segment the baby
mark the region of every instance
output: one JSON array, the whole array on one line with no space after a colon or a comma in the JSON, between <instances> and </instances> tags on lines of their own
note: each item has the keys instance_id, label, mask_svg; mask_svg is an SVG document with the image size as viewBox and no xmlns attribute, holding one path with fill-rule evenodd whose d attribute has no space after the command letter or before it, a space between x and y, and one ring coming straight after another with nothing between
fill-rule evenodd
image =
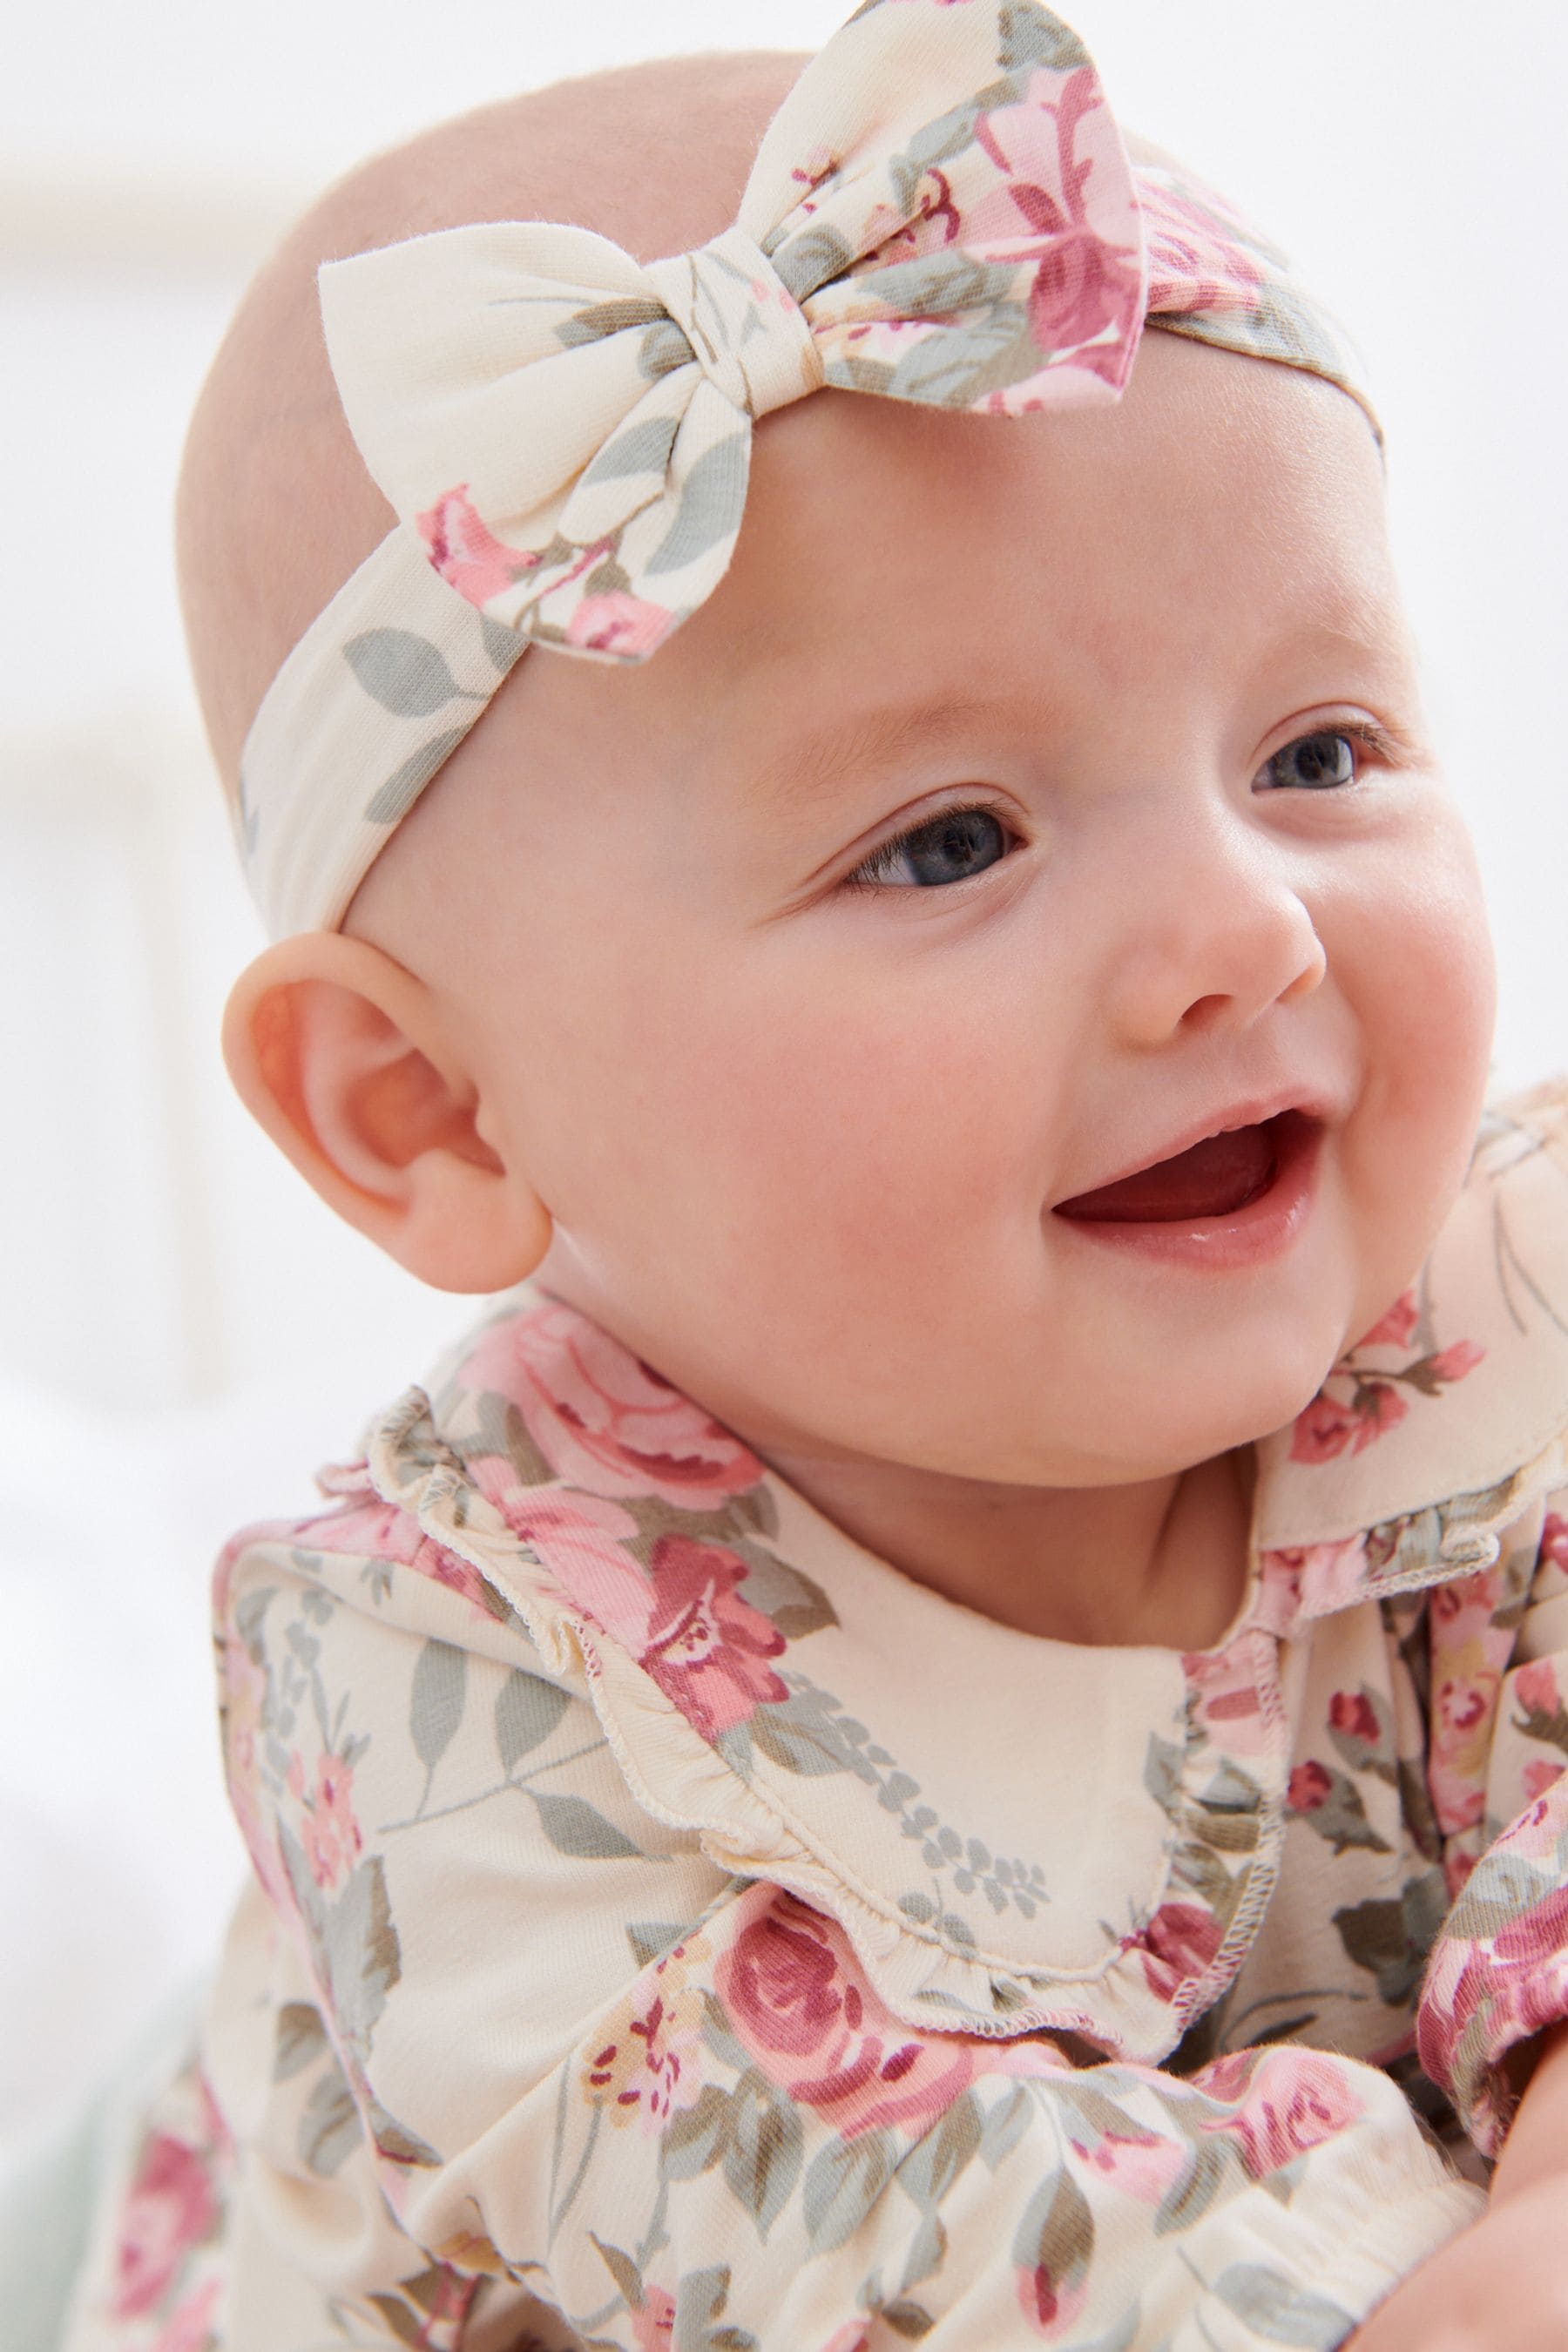
<instances>
[{"instance_id":1,"label":"baby","mask_svg":"<svg viewBox=\"0 0 1568 2352\"><path fill-rule=\"evenodd\" d=\"M1335 330L1266 246L1161 156L1128 153L1076 37L1033 0L868 0L819 58L704 58L609 75L493 108L377 160L322 201L258 280L221 353L193 429L179 520L193 658L253 880L276 937L234 992L225 1048L245 1101L331 1206L427 1283L482 1294L536 1279L377 1422L313 1518L247 1530L219 1564L217 1603L227 1774L254 1865L193 2056L127 2134L68 2339L74 2352L303 2352L330 2345L878 2352L895 2347L1560 2347L1568 2337L1568 1125L1555 1092L1479 1127L1492 1013L1490 962L1473 861L1427 740L1387 547L1378 432Z\"/></svg>"}]
</instances>

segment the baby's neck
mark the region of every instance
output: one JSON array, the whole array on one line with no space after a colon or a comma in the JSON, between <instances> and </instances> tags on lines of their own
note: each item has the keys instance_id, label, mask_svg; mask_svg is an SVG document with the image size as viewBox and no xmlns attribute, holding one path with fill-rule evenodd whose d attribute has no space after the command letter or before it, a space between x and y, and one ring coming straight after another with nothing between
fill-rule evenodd
<instances>
[{"instance_id":1,"label":"baby's neck","mask_svg":"<svg viewBox=\"0 0 1568 2352\"><path fill-rule=\"evenodd\" d=\"M993 1619L1034 1635L1078 1643L1204 1649L1215 1643L1235 1617L1245 1587L1250 1511L1251 1456L1226 1455L1178 1475L1124 1486L1040 1489L992 1486L872 1464L784 1458L773 1454L773 1466L856 1540L928 1588Z\"/></svg>"}]
</instances>

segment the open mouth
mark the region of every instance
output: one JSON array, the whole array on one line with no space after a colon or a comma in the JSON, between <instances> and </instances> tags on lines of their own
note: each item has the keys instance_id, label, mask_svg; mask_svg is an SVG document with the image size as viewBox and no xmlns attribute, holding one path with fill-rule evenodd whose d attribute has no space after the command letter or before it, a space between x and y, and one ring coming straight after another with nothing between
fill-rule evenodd
<instances>
[{"instance_id":1,"label":"open mouth","mask_svg":"<svg viewBox=\"0 0 1568 2352\"><path fill-rule=\"evenodd\" d=\"M1283 1173L1298 1165L1318 1132L1318 1123L1298 1109L1288 1109L1267 1120L1209 1136L1178 1154L1056 1205L1056 1213L1071 1220L1117 1224L1193 1223L1235 1217L1271 1193Z\"/></svg>"}]
</instances>

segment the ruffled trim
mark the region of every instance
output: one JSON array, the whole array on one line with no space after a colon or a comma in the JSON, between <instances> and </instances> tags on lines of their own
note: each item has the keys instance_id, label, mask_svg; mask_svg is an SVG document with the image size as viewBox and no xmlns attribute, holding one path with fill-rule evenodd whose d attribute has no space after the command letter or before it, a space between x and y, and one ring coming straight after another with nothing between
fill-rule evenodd
<instances>
[{"instance_id":1,"label":"ruffled trim","mask_svg":"<svg viewBox=\"0 0 1568 2352\"><path fill-rule=\"evenodd\" d=\"M866 1880L761 1763L745 1778L624 1645L559 1590L582 1564L554 1558L548 1527L522 1540L436 1428L429 1398L414 1389L372 1436L367 1475L382 1500L409 1513L442 1554L463 1560L521 1623L547 1674L586 1691L634 1800L654 1821L699 1837L708 1857L738 1878L767 1878L840 1921L881 1998L906 2023L1005 2038L1045 2030L1078 2037L1110 2054L1157 2063L1231 1981L1249 1948L1278 1874L1289 1755L1274 1633L1261 1622L1268 1580L1256 1578L1231 1633L1213 1650L1183 1658L1187 1688L1185 1737L1158 1798L1169 1822L1161 1867L1145 1909L1093 1968L1062 1969L959 1945L934 1922L913 1918L887 1890ZM603 1501L555 1490L568 1504Z\"/></svg>"}]
</instances>

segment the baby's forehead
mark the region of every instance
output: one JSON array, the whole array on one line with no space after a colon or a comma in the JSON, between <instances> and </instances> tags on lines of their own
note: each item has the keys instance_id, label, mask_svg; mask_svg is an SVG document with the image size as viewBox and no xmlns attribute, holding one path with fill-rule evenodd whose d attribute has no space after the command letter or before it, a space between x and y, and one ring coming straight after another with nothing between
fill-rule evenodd
<instances>
[{"instance_id":1,"label":"baby's forehead","mask_svg":"<svg viewBox=\"0 0 1568 2352\"><path fill-rule=\"evenodd\" d=\"M913 772L921 760L997 751L1009 735L1038 746L1077 729L1110 738L1149 673L1232 678L1240 704L1323 656L1399 670L1409 649L1384 529L1381 460L1361 408L1322 379L1154 332L1142 345L1126 397L1118 404L998 421L828 390L773 413L757 426L744 519L730 570L708 599L646 664L589 664L540 646L518 667L480 727L409 820L422 834L489 806L487 772L530 797L582 799L581 827L663 823L676 807L709 811L726 831L809 800L828 810L847 776Z\"/></svg>"},{"instance_id":2,"label":"baby's forehead","mask_svg":"<svg viewBox=\"0 0 1568 2352\"><path fill-rule=\"evenodd\" d=\"M486 219L550 218L594 229L642 260L703 243L731 221L759 141L805 60L790 53L769 52L658 60L524 94L442 125L362 166L312 206L257 278L219 351L192 424L179 497L178 554L193 667L221 773L233 791L241 744L268 683L310 623L384 536L392 519L349 434L322 339L315 275L320 265L410 236Z\"/></svg>"}]
</instances>

